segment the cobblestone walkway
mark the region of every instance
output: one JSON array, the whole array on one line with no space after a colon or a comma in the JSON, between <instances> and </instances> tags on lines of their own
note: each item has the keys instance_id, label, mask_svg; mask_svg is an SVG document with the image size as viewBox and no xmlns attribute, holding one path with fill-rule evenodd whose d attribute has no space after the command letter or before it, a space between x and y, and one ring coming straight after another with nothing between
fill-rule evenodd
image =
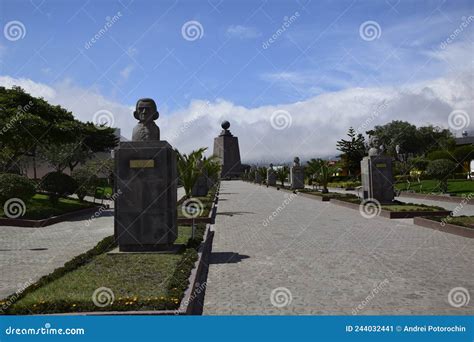
<instances>
[{"instance_id":1,"label":"cobblestone walkway","mask_svg":"<svg viewBox=\"0 0 474 342\"><path fill-rule=\"evenodd\" d=\"M221 187L218 215L214 227L215 233L204 306L204 314L319 314L323 315L348 314L450 314L457 315L474 314L474 298L465 307L455 308L449 304L448 295L453 288L464 287L474 297L474 265L474 240L440 232L413 225L412 220L391 220L380 217L366 219L359 215L358 211L302 197L290 197L289 193L239 181L223 181Z\"/></svg>"}]
</instances>

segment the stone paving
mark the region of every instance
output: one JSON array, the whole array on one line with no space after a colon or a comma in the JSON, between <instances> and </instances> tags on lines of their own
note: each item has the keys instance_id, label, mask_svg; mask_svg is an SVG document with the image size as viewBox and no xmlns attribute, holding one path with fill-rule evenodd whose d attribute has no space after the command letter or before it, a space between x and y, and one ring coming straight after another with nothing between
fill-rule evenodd
<instances>
[{"instance_id":1,"label":"stone paving","mask_svg":"<svg viewBox=\"0 0 474 342\"><path fill-rule=\"evenodd\" d=\"M31 228L0 226L0 299L5 297L24 287L29 283L33 283L42 276L50 273L55 269L62 266L74 257L92 248L102 239L113 234L113 209L103 211L101 217L91 220L89 225L85 224L91 215L87 215L41 228ZM178 199L184 195L184 188L180 187L178 191ZM112 208L113 203L107 202Z\"/></svg>"},{"instance_id":2,"label":"stone paving","mask_svg":"<svg viewBox=\"0 0 474 342\"><path fill-rule=\"evenodd\" d=\"M461 315L474 314L474 299L466 306L457 309L449 304L448 295L452 288L464 287L474 296L474 271L474 240L413 225L412 219L392 220L380 217L365 219L355 210L302 197L288 197L292 194L240 181L223 181L221 188L217 219L213 228L215 232L204 305L204 314L315 314L324 315L347 314L377 315L382 314Z\"/></svg>"}]
</instances>

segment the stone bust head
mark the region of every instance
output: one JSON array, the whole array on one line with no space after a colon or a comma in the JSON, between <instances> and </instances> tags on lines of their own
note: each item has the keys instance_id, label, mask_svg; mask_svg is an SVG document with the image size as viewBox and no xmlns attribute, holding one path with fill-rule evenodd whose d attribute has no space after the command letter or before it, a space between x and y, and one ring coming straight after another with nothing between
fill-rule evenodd
<instances>
[{"instance_id":1,"label":"stone bust head","mask_svg":"<svg viewBox=\"0 0 474 342\"><path fill-rule=\"evenodd\" d=\"M138 100L136 104L136 108L133 114L135 118L140 122L134 127L132 137L132 141L153 141L160 140L160 132L158 127L154 122L159 116L156 104L154 100L150 98L144 98Z\"/></svg>"},{"instance_id":2,"label":"stone bust head","mask_svg":"<svg viewBox=\"0 0 474 342\"><path fill-rule=\"evenodd\" d=\"M294 160L294 166L300 166L300 161L299 157L295 157Z\"/></svg>"}]
</instances>

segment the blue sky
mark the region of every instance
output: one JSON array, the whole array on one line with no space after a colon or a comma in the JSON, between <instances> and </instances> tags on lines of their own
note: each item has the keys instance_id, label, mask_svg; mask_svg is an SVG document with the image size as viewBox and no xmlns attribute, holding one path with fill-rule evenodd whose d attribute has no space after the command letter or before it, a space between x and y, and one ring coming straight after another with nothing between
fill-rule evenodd
<instances>
[{"instance_id":1,"label":"blue sky","mask_svg":"<svg viewBox=\"0 0 474 342\"><path fill-rule=\"evenodd\" d=\"M0 19L2 26L11 21L21 21L26 31L22 39L11 41L2 36L0 42L1 74L15 80L28 80L30 87L50 87L59 93L65 86L84 94L95 93L105 101L130 108L139 97L153 97L164 118L190 110L194 101L208 101L213 105L221 101L250 110L270 107L274 109L354 89L399 89L441 78L456 71L460 76L459 62L472 73L473 27L471 21L446 49L440 49L440 44L474 13L473 1L266 1L129 1L54 1L44 0L20 1L0 0ZM192 20L202 27L200 38L191 41L183 38L182 27ZM378 25L375 39L363 39L359 28L369 20ZM89 49L84 47L115 15L117 19ZM134 122L115 117L126 133ZM291 21L283 33L276 33L285 22ZM261 46L273 36L277 38L265 48ZM238 127L245 131L244 119L238 120ZM56 97L57 102L66 105L67 100Z\"/></svg>"}]
</instances>

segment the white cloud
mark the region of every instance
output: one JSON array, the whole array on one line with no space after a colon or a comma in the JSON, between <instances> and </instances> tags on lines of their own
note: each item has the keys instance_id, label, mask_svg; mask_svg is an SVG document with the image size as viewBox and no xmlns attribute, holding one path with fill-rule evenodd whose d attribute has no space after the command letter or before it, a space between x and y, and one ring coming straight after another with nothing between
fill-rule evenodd
<instances>
[{"instance_id":1,"label":"white cloud","mask_svg":"<svg viewBox=\"0 0 474 342\"><path fill-rule=\"evenodd\" d=\"M232 25L228 27L226 32L229 37L236 37L242 39L252 39L260 37L262 35L260 31L259 31L255 28L246 26L238 25Z\"/></svg>"},{"instance_id":2,"label":"white cloud","mask_svg":"<svg viewBox=\"0 0 474 342\"><path fill-rule=\"evenodd\" d=\"M128 79L131 73L134 69L134 65L129 65L120 71L120 75L123 81L129 80Z\"/></svg>"},{"instance_id":3,"label":"white cloud","mask_svg":"<svg viewBox=\"0 0 474 342\"><path fill-rule=\"evenodd\" d=\"M235 104L224 99L211 102L196 99L191 101L187 108L169 113L166 108L159 107L160 117L157 122L161 130L161 137L185 153L206 145L212 153L213 139L219 134L221 121L228 119L231 123L230 131L239 138L242 160L248 162L270 162L289 161L298 154L303 160L319 156L333 156L337 154L336 141L345 135L350 125L364 133L375 125L384 124L393 120L405 120L418 125L433 124L448 128L448 116L453 109L462 109L471 115L471 126L474 122L474 93L472 88L473 70L468 67L461 70L454 70L446 76L401 87L386 87L350 88L335 92L329 92L310 97L303 101L278 105L271 105L249 108ZM8 87L19 85L34 96L41 96L53 104L59 104L73 112L77 118L83 121L91 121L95 112L105 109L113 113L116 127L120 127L124 136L130 138L132 129L136 122L132 115L133 107L105 98L97 88L83 89L66 80L55 85L47 85L23 78L17 79L7 76L0 76L0 85ZM281 130L274 129L270 120L272 113L278 110L287 111L291 116L291 127ZM441 52L439 58L451 58L456 65L462 65L458 50L455 44L450 55L448 49ZM287 74L290 78L295 75Z\"/></svg>"}]
</instances>

